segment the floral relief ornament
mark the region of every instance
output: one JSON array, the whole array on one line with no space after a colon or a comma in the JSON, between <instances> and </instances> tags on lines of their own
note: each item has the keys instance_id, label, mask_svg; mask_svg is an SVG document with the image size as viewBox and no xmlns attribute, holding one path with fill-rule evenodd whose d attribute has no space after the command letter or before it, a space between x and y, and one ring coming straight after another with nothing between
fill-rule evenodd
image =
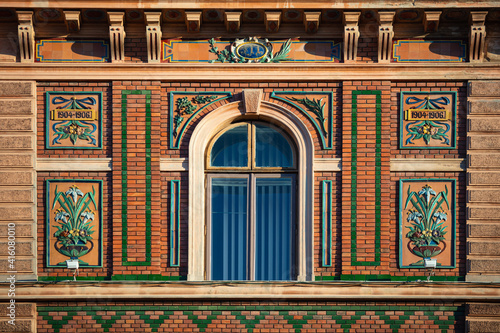
<instances>
[{"instance_id":1,"label":"floral relief ornament","mask_svg":"<svg viewBox=\"0 0 500 333\"><path fill-rule=\"evenodd\" d=\"M54 123L52 126L55 138L53 139L52 144L62 144L59 140L63 140L69 138L74 146L78 140L88 141L89 144L94 145L97 143L94 134L98 128L95 124L82 120L70 119L62 121ZM96 105L96 99L92 97L88 97L81 99L77 99L75 95L69 99L59 96L52 98L52 104L59 105L56 110L61 109L67 111L76 110L73 112L82 112L78 110L91 110L90 106Z\"/></svg>"},{"instance_id":2,"label":"floral relief ornament","mask_svg":"<svg viewBox=\"0 0 500 333\"><path fill-rule=\"evenodd\" d=\"M406 144L414 144L413 140L423 139L426 145L429 145L431 139L442 141L443 144L448 145L450 144L448 133L452 127L448 124L437 120L417 120L417 121L406 124L407 135L411 137L406 140ZM413 96L406 99L406 105L415 105L415 110L442 110L442 106L450 104L449 98L443 96L438 98L432 99L429 96L422 99Z\"/></svg>"},{"instance_id":3,"label":"floral relief ornament","mask_svg":"<svg viewBox=\"0 0 500 333\"><path fill-rule=\"evenodd\" d=\"M410 265L413 266L421 266L423 263L423 259L428 259L436 256L443 252L446 247L445 236L447 233L445 223L448 218L446 210L442 206L446 203L446 208L450 210L450 205L448 201L448 189L445 185L445 190L437 193L427 183L419 192L413 191L408 186L407 197L404 208L406 210L411 203L413 209L409 209L407 220L411 225L405 227L410 229L406 235L408 242L408 248L412 254L422 259Z\"/></svg>"},{"instance_id":4,"label":"floral relief ornament","mask_svg":"<svg viewBox=\"0 0 500 333\"><path fill-rule=\"evenodd\" d=\"M212 63L216 62L229 63L277 63L292 60L288 57L291 47L291 39L288 39L282 46L279 52L273 55L273 47L271 42L267 39L263 39L256 37L251 37L243 39L237 39L231 44L230 51L226 49L220 51L216 45L216 40L213 38L208 41L210 48L209 52L216 55L217 59L209 61Z\"/></svg>"},{"instance_id":5,"label":"floral relief ornament","mask_svg":"<svg viewBox=\"0 0 500 333\"><path fill-rule=\"evenodd\" d=\"M54 221L58 224L53 226L58 230L53 234L57 240L54 246L58 252L72 259L79 259L80 264L89 265L79 258L90 252L93 248L92 235L95 231L92 223L95 217L95 210L97 206L95 199L95 189L92 185L92 191L84 194L76 185L72 185L66 192L59 191L56 185L53 199L52 209L54 209L58 203L61 206L55 212Z\"/></svg>"}]
</instances>

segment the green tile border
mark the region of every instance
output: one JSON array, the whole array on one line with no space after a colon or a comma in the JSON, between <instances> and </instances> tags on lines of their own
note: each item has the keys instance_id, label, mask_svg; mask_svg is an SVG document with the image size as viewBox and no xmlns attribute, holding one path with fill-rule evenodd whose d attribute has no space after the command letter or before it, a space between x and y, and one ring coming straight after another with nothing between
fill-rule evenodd
<instances>
[{"instance_id":1,"label":"green tile border","mask_svg":"<svg viewBox=\"0 0 500 333\"><path fill-rule=\"evenodd\" d=\"M273 316L281 317L299 333L311 320L330 320L347 331L360 320L366 320L362 316L367 316L368 311L374 312L368 316L377 316L385 325L388 325L395 333L413 316L418 312L423 312L424 319L432 322L444 330L449 329L449 326L458 323L457 319L461 317L465 318L465 305L446 306L436 305L417 306L403 305L297 305L215 305L148 305L126 306L101 305L85 306L37 306L38 317L46 321L56 333L60 331L67 322L72 320L77 315L91 316L104 331L108 332L114 324L124 316L138 316L144 323L149 325L152 332L157 332L163 322L176 312L180 312L202 332L223 312L230 312L234 317L233 321L244 325L247 332L252 332L258 324L273 312L278 313ZM454 312L448 315L435 315L438 311ZM151 319L151 315L145 313L151 311L159 318ZM114 314L96 314L103 311L114 312ZM54 320L55 316L61 316L62 320ZM349 316L345 311L350 311ZM401 312L395 315L396 311ZM319 310L323 314L318 314Z\"/></svg>"},{"instance_id":2,"label":"green tile border","mask_svg":"<svg viewBox=\"0 0 500 333\"><path fill-rule=\"evenodd\" d=\"M126 275L98 276L77 276L76 279L78 281L126 281L130 280L135 281L183 281L187 280L187 276L164 276L157 274L128 274ZM55 281L57 282L71 280L74 278L71 276L39 276L38 279L39 282L46 282Z\"/></svg>"},{"instance_id":3,"label":"green tile border","mask_svg":"<svg viewBox=\"0 0 500 333\"><path fill-rule=\"evenodd\" d=\"M122 177L121 181L122 185L122 266L151 266L151 175L151 90L122 90L122 117L121 121L122 135ZM127 246L128 229L127 222L127 210L128 206L127 189L127 101L128 95L146 95L146 100L145 104L146 114L146 184L145 188L146 192L146 203L145 207L146 222L145 220L146 232L145 240L146 246L145 261L128 261Z\"/></svg>"},{"instance_id":4,"label":"green tile border","mask_svg":"<svg viewBox=\"0 0 500 333\"><path fill-rule=\"evenodd\" d=\"M352 275L344 274L339 276L316 276L314 281L370 281L401 282L409 282L426 281L428 277L426 276L396 276L380 274L365 274L367 275L360 274ZM465 282L465 276L432 276L430 281L437 282Z\"/></svg>"},{"instance_id":5,"label":"green tile border","mask_svg":"<svg viewBox=\"0 0 500 333\"><path fill-rule=\"evenodd\" d=\"M170 267L180 267L180 180L171 180L170 183Z\"/></svg>"},{"instance_id":6,"label":"green tile border","mask_svg":"<svg viewBox=\"0 0 500 333\"><path fill-rule=\"evenodd\" d=\"M328 150L333 150L333 91L273 91L269 97L272 98L277 99L291 105L301 111L312 123L320 135L318 136L321 140L322 145L323 149ZM325 120L327 124L326 129L327 133L323 133L317 119L314 119L310 114L310 113L296 103L279 95L328 95L328 116Z\"/></svg>"},{"instance_id":7,"label":"green tile border","mask_svg":"<svg viewBox=\"0 0 500 333\"><path fill-rule=\"evenodd\" d=\"M227 99L233 96L231 92L225 91L198 91L200 92L192 91L171 91L169 94L169 149L179 149L182 138L189 124L199 113L205 109L210 105L219 101ZM222 95L222 97L218 98L213 101L206 104L201 107L195 112L189 115L188 119L183 125L175 138L174 135L174 121L175 103L175 99L176 95Z\"/></svg>"},{"instance_id":8,"label":"green tile border","mask_svg":"<svg viewBox=\"0 0 500 333\"><path fill-rule=\"evenodd\" d=\"M351 134L351 153L352 157L351 164L351 266L380 266L380 250L381 238L380 234L381 220L381 187L380 183L381 177L381 141L382 133L381 124L382 120L381 103L381 90L368 90L364 91L352 91L352 111ZM372 95L376 96L376 138L375 161L375 226L375 240L374 244L375 250L375 261L358 261L356 243L357 245L357 186L357 99L358 95Z\"/></svg>"},{"instance_id":9,"label":"green tile border","mask_svg":"<svg viewBox=\"0 0 500 333\"><path fill-rule=\"evenodd\" d=\"M333 254L332 247L332 204L333 188L333 184L331 180L323 180L322 183L322 267L332 267L332 258Z\"/></svg>"}]
</instances>

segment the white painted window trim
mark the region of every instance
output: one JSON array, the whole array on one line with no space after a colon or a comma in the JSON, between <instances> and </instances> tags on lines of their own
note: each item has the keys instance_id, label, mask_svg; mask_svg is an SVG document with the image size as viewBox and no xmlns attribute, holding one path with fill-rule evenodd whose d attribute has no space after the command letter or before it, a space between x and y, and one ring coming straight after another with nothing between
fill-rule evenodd
<instances>
[{"instance_id":1,"label":"white painted window trim","mask_svg":"<svg viewBox=\"0 0 500 333\"><path fill-rule=\"evenodd\" d=\"M194 130L189 143L189 180L188 255L188 281L205 281L206 259L206 244L205 225L206 221L205 174L205 152L212 137L220 130L237 118L242 116L243 107L242 102L232 102L212 111L201 120ZM291 138L295 141L297 147L298 187L298 194L297 201L298 205L297 220L298 225L297 250L298 281L314 281L314 232L313 228L314 180L314 147L312 138L306 126L296 117L287 110L275 104L262 100L258 116L264 121L277 124L286 129Z\"/></svg>"}]
</instances>

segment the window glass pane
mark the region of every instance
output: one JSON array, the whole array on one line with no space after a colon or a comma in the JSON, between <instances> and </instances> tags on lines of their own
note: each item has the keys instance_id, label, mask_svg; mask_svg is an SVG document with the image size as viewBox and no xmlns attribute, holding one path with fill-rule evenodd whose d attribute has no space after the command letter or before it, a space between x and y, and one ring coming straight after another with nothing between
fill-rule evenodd
<instances>
[{"instance_id":1,"label":"window glass pane","mask_svg":"<svg viewBox=\"0 0 500 333\"><path fill-rule=\"evenodd\" d=\"M255 276L256 280L291 280L293 267L292 244L293 220L292 219L292 178L258 178L256 181L256 214L255 219L256 223L255 228L256 232L255 239L256 244L255 255Z\"/></svg>"},{"instance_id":2,"label":"window glass pane","mask_svg":"<svg viewBox=\"0 0 500 333\"><path fill-rule=\"evenodd\" d=\"M211 272L213 280L247 280L247 238L247 178L213 178L212 183L211 232Z\"/></svg>"},{"instance_id":3,"label":"window glass pane","mask_svg":"<svg viewBox=\"0 0 500 333\"><path fill-rule=\"evenodd\" d=\"M229 130L220 136L214 144L212 148L210 159L211 166L218 167L246 167L248 164L248 135L247 124L235 127Z\"/></svg>"},{"instance_id":4,"label":"window glass pane","mask_svg":"<svg viewBox=\"0 0 500 333\"><path fill-rule=\"evenodd\" d=\"M282 134L272 128L260 125L256 125L256 136L255 159L257 167L293 167L293 153L292 148L289 143Z\"/></svg>"}]
</instances>

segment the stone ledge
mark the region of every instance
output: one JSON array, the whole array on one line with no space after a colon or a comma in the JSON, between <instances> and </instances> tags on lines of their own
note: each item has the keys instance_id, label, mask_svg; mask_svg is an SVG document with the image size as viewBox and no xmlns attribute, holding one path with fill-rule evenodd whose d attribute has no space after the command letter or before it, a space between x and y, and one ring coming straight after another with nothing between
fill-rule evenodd
<instances>
[{"instance_id":1,"label":"stone ledge","mask_svg":"<svg viewBox=\"0 0 500 333\"><path fill-rule=\"evenodd\" d=\"M37 161L36 171L65 171L69 170L76 171L112 171L112 158L38 158Z\"/></svg>"},{"instance_id":2,"label":"stone ledge","mask_svg":"<svg viewBox=\"0 0 500 333\"><path fill-rule=\"evenodd\" d=\"M395 158L390 161L390 172L399 171L403 171L401 172L410 171L428 171L430 172L434 171L443 172L460 172L465 170L465 163L464 159L429 159L403 158L399 159Z\"/></svg>"}]
</instances>

